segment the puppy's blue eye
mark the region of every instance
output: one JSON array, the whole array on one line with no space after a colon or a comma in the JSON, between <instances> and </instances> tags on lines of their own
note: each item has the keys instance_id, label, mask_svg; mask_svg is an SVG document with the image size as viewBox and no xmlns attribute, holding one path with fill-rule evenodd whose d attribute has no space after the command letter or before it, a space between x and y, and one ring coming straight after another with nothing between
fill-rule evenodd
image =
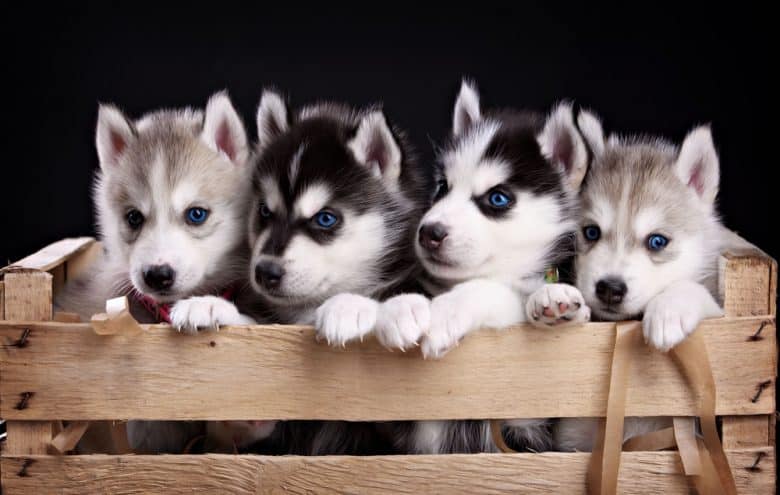
<instances>
[{"instance_id":1,"label":"puppy's blue eye","mask_svg":"<svg viewBox=\"0 0 780 495\"><path fill-rule=\"evenodd\" d=\"M586 240L593 242L599 240L601 236L601 232L599 227L595 225L591 225L583 228L583 234Z\"/></svg>"},{"instance_id":2,"label":"puppy's blue eye","mask_svg":"<svg viewBox=\"0 0 780 495\"><path fill-rule=\"evenodd\" d=\"M327 229L331 228L336 225L338 221L338 217L333 213L326 210L322 210L314 216L314 220L318 227Z\"/></svg>"},{"instance_id":3,"label":"puppy's blue eye","mask_svg":"<svg viewBox=\"0 0 780 495\"><path fill-rule=\"evenodd\" d=\"M199 207L189 208L186 212L186 216L187 222L193 225L199 225L203 223L208 217L209 211L203 208Z\"/></svg>"},{"instance_id":4,"label":"puppy's blue eye","mask_svg":"<svg viewBox=\"0 0 780 495\"><path fill-rule=\"evenodd\" d=\"M265 203L261 203L260 205L259 212L262 218L268 218L271 216L271 212L267 205Z\"/></svg>"},{"instance_id":5,"label":"puppy's blue eye","mask_svg":"<svg viewBox=\"0 0 780 495\"><path fill-rule=\"evenodd\" d=\"M509 196L501 192L497 191L490 193L489 200L490 205L495 208L505 208L509 206L511 202Z\"/></svg>"},{"instance_id":6,"label":"puppy's blue eye","mask_svg":"<svg viewBox=\"0 0 780 495\"><path fill-rule=\"evenodd\" d=\"M669 239L663 235L657 234L651 234L647 240L647 248L653 251L660 251L664 249L669 243Z\"/></svg>"},{"instance_id":7,"label":"puppy's blue eye","mask_svg":"<svg viewBox=\"0 0 780 495\"><path fill-rule=\"evenodd\" d=\"M143 215L140 211L134 209L129 211L126 215L126 220L129 226L134 230L140 228L143 223L145 219Z\"/></svg>"}]
</instances>

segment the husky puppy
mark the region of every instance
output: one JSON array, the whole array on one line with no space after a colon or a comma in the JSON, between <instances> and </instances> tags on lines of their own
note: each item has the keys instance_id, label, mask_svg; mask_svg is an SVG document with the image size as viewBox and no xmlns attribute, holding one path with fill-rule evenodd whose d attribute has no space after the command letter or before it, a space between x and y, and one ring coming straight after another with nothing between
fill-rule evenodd
<instances>
[{"instance_id":1,"label":"husky puppy","mask_svg":"<svg viewBox=\"0 0 780 495\"><path fill-rule=\"evenodd\" d=\"M500 328L528 320L541 326L586 322L591 315L578 289L565 284L544 284L545 269L556 266L572 255L571 237L576 227L576 195L588 164L588 151L573 121L571 106L562 103L545 119L532 113L509 111L481 114L478 91L465 80L455 105L452 140L441 153L434 201L418 225L415 250L424 268L422 283L433 298L428 306L404 294L381 304L375 329L379 338L400 340L402 348L419 341L424 357L441 357L469 332L486 327ZM395 445L404 452L426 453L473 452L495 451L488 421L423 421L394 426ZM519 449L543 450L550 447L549 427L544 419L509 420L503 430L510 444Z\"/></svg>"},{"instance_id":2,"label":"husky puppy","mask_svg":"<svg viewBox=\"0 0 780 495\"><path fill-rule=\"evenodd\" d=\"M719 184L719 162L709 127L697 127L688 134L679 148L661 139L642 137L621 138L613 137L605 141L600 122L591 115L581 115L579 124L593 153L593 162L581 192L581 227L577 236L576 283L596 317L602 320L617 321L641 318L646 342L657 349L667 351L685 339L698 325L701 319L722 316L722 310L712 295L716 289L718 256L723 245L724 233L715 205ZM563 419L555 428L556 446L562 450L592 450L595 421ZM624 438L628 438L669 426L671 421L661 418L626 418Z\"/></svg>"},{"instance_id":3,"label":"husky puppy","mask_svg":"<svg viewBox=\"0 0 780 495\"><path fill-rule=\"evenodd\" d=\"M313 324L318 306L331 297L340 294L332 306L336 324L354 308L367 310L343 325L352 335L373 327L375 318L373 297L383 298L401 291L415 279L417 266L410 240L420 212L424 188L402 134L389 125L382 111L377 108L357 111L343 105L324 103L305 107L293 116L280 95L272 91L264 91L257 114L258 142L249 230L252 248L251 277L252 285L270 311L272 320L281 323ZM317 453L342 452L344 423L328 422L322 428L332 429L332 435L319 433ZM280 435L273 436L290 438L294 433ZM329 340L329 334L320 332L320 336Z\"/></svg>"},{"instance_id":4,"label":"husky puppy","mask_svg":"<svg viewBox=\"0 0 780 495\"><path fill-rule=\"evenodd\" d=\"M248 257L245 241L247 207L251 172L247 164L249 153L244 126L226 94L222 92L210 97L205 112L191 109L155 111L133 121L112 105L100 105L96 141L100 165L94 188L98 225L104 250L94 269L83 277L68 284L56 303L60 307L77 312L87 319L94 313L103 311L106 298L129 295L130 311L137 320L144 323L169 322L177 329L191 331L223 325L253 323L252 319L239 313L233 304L219 296L227 291L236 292L246 285L245 268ZM199 425L185 423L131 422L128 427L131 446L141 451L178 453Z\"/></svg>"}]
</instances>

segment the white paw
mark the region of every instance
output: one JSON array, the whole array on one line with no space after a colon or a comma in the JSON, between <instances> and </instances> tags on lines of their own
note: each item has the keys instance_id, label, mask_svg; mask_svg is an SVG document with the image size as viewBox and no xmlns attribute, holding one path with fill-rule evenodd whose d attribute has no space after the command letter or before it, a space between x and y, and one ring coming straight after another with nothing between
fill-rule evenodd
<instances>
[{"instance_id":1,"label":"white paw","mask_svg":"<svg viewBox=\"0 0 780 495\"><path fill-rule=\"evenodd\" d=\"M373 330L376 322L379 303L372 299L347 293L334 296L325 301L316 311L315 325L318 339L325 339L329 345L338 346L343 346L348 342L362 338Z\"/></svg>"},{"instance_id":2,"label":"white paw","mask_svg":"<svg viewBox=\"0 0 780 495\"><path fill-rule=\"evenodd\" d=\"M546 284L531 294L526 305L527 320L535 325L545 327L584 323L590 320L591 313L590 309L585 303L582 294L576 287L566 284L554 283L556 284Z\"/></svg>"},{"instance_id":3,"label":"white paw","mask_svg":"<svg viewBox=\"0 0 780 495\"><path fill-rule=\"evenodd\" d=\"M418 294L404 294L390 298L379 306L375 330L377 338L382 345L388 348L404 350L418 344L419 339L428 331L431 319L430 310L430 302L425 296Z\"/></svg>"},{"instance_id":4,"label":"white paw","mask_svg":"<svg viewBox=\"0 0 780 495\"><path fill-rule=\"evenodd\" d=\"M171 311L171 325L179 331L196 332L200 329L211 329L218 330L220 325L244 325L253 324L254 320L241 314L233 303L216 296L202 296L188 298L175 303Z\"/></svg>"},{"instance_id":5,"label":"white paw","mask_svg":"<svg viewBox=\"0 0 780 495\"><path fill-rule=\"evenodd\" d=\"M701 319L699 308L696 304L689 300L659 295L652 299L646 307L643 319L643 332L646 343L659 350L666 352L681 342L696 329Z\"/></svg>"},{"instance_id":6,"label":"white paw","mask_svg":"<svg viewBox=\"0 0 780 495\"><path fill-rule=\"evenodd\" d=\"M473 328L471 313L459 303L459 299L452 291L436 297L431 301L430 312L430 327L428 333L422 337L420 344L421 350L424 357L437 359L442 357L450 350L457 345L461 338Z\"/></svg>"}]
</instances>

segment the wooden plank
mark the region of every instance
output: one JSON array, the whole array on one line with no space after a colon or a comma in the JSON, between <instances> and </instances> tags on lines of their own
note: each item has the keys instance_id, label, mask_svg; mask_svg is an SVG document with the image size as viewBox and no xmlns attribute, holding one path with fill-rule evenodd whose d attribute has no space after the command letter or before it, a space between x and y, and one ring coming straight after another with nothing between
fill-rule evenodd
<instances>
[{"instance_id":1,"label":"wooden plank","mask_svg":"<svg viewBox=\"0 0 780 495\"><path fill-rule=\"evenodd\" d=\"M23 455L40 454L47 454L53 435L52 422L48 421L33 421L29 422L7 421L7 437L5 446L3 448L3 454Z\"/></svg>"},{"instance_id":2,"label":"wooden plank","mask_svg":"<svg viewBox=\"0 0 780 495\"><path fill-rule=\"evenodd\" d=\"M766 315L773 319L776 314L777 263L762 251L738 236L732 233L727 250L720 259L719 283L720 295L723 302L725 313L729 316ZM737 447L774 444L774 436L769 434L774 422L767 417L740 417L724 416L722 420L722 439L724 446ZM774 331L766 327L759 337L767 330ZM773 380L769 387L776 387Z\"/></svg>"},{"instance_id":3,"label":"wooden plank","mask_svg":"<svg viewBox=\"0 0 780 495\"><path fill-rule=\"evenodd\" d=\"M46 272L60 265L78 253L89 248L90 245L95 242L94 238L88 237L62 239L43 248L37 252L14 263L6 268L12 268L16 267L32 269Z\"/></svg>"},{"instance_id":4,"label":"wooden plank","mask_svg":"<svg viewBox=\"0 0 780 495\"><path fill-rule=\"evenodd\" d=\"M5 273L4 279L5 291L5 316L6 320L29 321L49 321L52 317L52 276L48 273L31 270L19 270Z\"/></svg>"},{"instance_id":5,"label":"wooden plank","mask_svg":"<svg viewBox=\"0 0 780 495\"><path fill-rule=\"evenodd\" d=\"M774 421L774 415L760 415L758 416L726 416L722 424L722 441L725 448L737 448L754 447L771 445L770 440L770 421Z\"/></svg>"},{"instance_id":6,"label":"wooden plank","mask_svg":"<svg viewBox=\"0 0 780 495\"><path fill-rule=\"evenodd\" d=\"M99 493L127 494L150 493L186 494L197 493L272 494L350 493L395 494L465 494L546 493L585 494L585 474L589 453L544 453L540 454L493 454L422 456L326 457L203 455L159 456L43 456L2 458L2 481L5 494L53 493L68 494ZM689 488L676 452L624 452L621 464L618 494L644 495L649 493L688 494ZM774 451L767 448L728 451L740 494L774 494ZM763 454L758 470L748 470L759 454Z\"/></svg>"},{"instance_id":7,"label":"wooden plank","mask_svg":"<svg viewBox=\"0 0 780 495\"><path fill-rule=\"evenodd\" d=\"M775 261L758 248L732 233L726 249L719 262L719 291L726 316L776 315L776 285L777 265Z\"/></svg>"},{"instance_id":8,"label":"wooden plank","mask_svg":"<svg viewBox=\"0 0 780 495\"><path fill-rule=\"evenodd\" d=\"M52 276L48 273L24 269L16 269L12 271L7 271L4 276L5 294L5 316L10 319L20 320L43 321L52 320ZM13 454L45 454L52 437L52 424L48 422L30 422L20 423L12 421L7 421L7 439L6 452ZM4 377L1 371L0 376Z\"/></svg>"},{"instance_id":9,"label":"wooden plank","mask_svg":"<svg viewBox=\"0 0 780 495\"><path fill-rule=\"evenodd\" d=\"M0 373L0 415L8 419L52 419L75 420L120 419L328 419L367 420L603 416L605 412L608 375L614 339L613 324L593 323L576 328L539 330L530 327L476 332L441 360L423 360L418 352L388 352L373 341L338 350L316 342L311 328L272 326L235 327L193 335L179 334L167 326L143 326L148 330L136 336L97 336L87 324L53 323L26 325L0 322ZM717 390L718 415L771 414L775 409L775 386L767 387L753 403L757 383L775 380L776 347L774 325L765 326L763 340L749 340L765 318L709 319L700 328L709 349ZM633 357L626 414L631 416L696 415L696 399L669 356L646 348ZM35 392L24 409L14 408L24 392ZM28 327L27 346L15 345Z\"/></svg>"},{"instance_id":10,"label":"wooden plank","mask_svg":"<svg viewBox=\"0 0 780 495\"><path fill-rule=\"evenodd\" d=\"M1 279L0 282L0 320L4 320L5 319L4 312L4 304L5 300L4 293L4 283Z\"/></svg>"}]
</instances>

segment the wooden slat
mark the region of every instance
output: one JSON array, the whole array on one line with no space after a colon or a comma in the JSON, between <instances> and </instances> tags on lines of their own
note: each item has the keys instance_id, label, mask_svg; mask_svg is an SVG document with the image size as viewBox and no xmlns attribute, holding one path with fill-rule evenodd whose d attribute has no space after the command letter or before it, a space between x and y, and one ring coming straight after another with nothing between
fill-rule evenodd
<instances>
[{"instance_id":1,"label":"wooden slat","mask_svg":"<svg viewBox=\"0 0 780 495\"><path fill-rule=\"evenodd\" d=\"M29 321L49 321L52 317L52 276L48 273L31 270L20 270L6 273L4 277L5 303L5 316L6 320Z\"/></svg>"},{"instance_id":2,"label":"wooden slat","mask_svg":"<svg viewBox=\"0 0 780 495\"><path fill-rule=\"evenodd\" d=\"M7 421L7 437L5 446L3 448L3 453L18 455L45 454L49 453L49 447L53 434L53 426L51 421L33 421L29 422Z\"/></svg>"},{"instance_id":3,"label":"wooden slat","mask_svg":"<svg viewBox=\"0 0 780 495\"><path fill-rule=\"evenodd\" d=\"M731 316L776 315L777 264L774 260L759 249L736 235L732 233L726 252L721 256L719 266L719 290L726 315Z\"/></svg>"},{"instance_id":4,"label":"wooden slat","mask_svg":"<svg viewBox=\"0 0 780 495\"><path fill-rule=\"evenodd\" d=\"M25 269L15 269L4 273L5 298L5 316L10 319L44 321L52 320L52 276L48 273ZM20 423L12 421L7 421L7 439L6 452L13 454L45 454L52 437L52 422L28 422ZM0 377L5 378L0 370Z\"/></svg>"},{"instance_id":5,"label":"wooden slat","mask_svg":"<svg viewBox=\"0 0 780 495\"><path fill-rule=\"evenodd\" d=\"M4 283L1 279L0 282L0 320L4 320L5 319L4 312Z\"/></svg>"},{"instance_id":6,"label":"wooden slat","mask_svg":"<svg viewBox=\"0 0 780 495\"><path fill-rule=\"evenodd\" d=\"M78 253L89 248L90 245L96 241L92 237L87 237L62 239L43 248L37 252L18 261L12 264L11 267L18 267L38 270L43 271L48 271L60 265Z\"/></svg>"},{"instance_id":7,"label":"wooden slat","mask_svg":"<svg viewBox=\"0 0 780 495\"><path fill-rule=\"evenodd\" d=\"M725 448L739 448L763 446L771 445L769 436L770 428L770 421L774 421L774 415L762 415L758 416L729 416L725 418L722 424L722 441Z\"/></svg>"},{"instance_id":8,"label":"wooden slat","mask_svg":"<svg viewBox=\"0 0 780 495\"><path fill-rule=\"evenodd\" d=\"M5 495L39 493L79 494L88 493L136 494L145 493L188 494L193 493L272 494L350 493L395 494L485 494L528 493L585 494L585 472L589 453L546 453L542 454L495 454L430 456L324 457L203 455L199 456L60 456L2 457L2 481ZM649 493L688 494L689 488L676 452L624 452L621 464L618 493L644 495ZM740 494L774 494L774 453L770 448L728 451ZM764 455L757 470L744 469L753 464L760 452Z\"/></svg>"},{"instance_id":9,"label":"wooden slat","mask_svg":"<svg viewBox=\"0 0 780 495\"><path fill-rule=\"evenodd\" d=\"M418 352L390 353L372 341L338 350L316 342L311 329L303 327L261 326L227 328L194 336L179 334L166 326L144 326L149 330L137 336L97 336L88 325L54 323L31 325L1 323L0 328L1 355L0 414L9 419L330 419L365 420L604 416L608 375L614 339L613 324L595 323L576 328L547 330L520 327L501 332L483 331L470 336L441 361L423 360ZM775 378L776 351L774 325L765 328L763 341L749 340L764 318L712 319L701 326L711 357L718 391L717 414L771 414L775 407L775 387L767 387L756 402L751 402L757 383ZM696 399L669 356L647 349L633 359L626 415L696 415ZM24 392L35 392L22 410L14 407ZM24 347L14 346L27 327L31 329Z\"/></svg>"},{"instance_id":10,"label":"wooden slat","mask_svg":"<svg viewBox=\"0 0 780 495\"><path fill-rule=\"evenodd\" d=\"M725 312L729 316L766 315L772 319L776 314L777 268L776 262L758 248L732 233L727 250L720 259L719 286ZM762 445L774 444L774 435L770 434L774 421L773 416L738 417L726 416L722 418L722 439L725 447L740 447ZM776 384L773 380L769 387L774 388ZM761 335L768 330L774 332L774 330L765 328Z\"/></svg>"}]
</instances>

